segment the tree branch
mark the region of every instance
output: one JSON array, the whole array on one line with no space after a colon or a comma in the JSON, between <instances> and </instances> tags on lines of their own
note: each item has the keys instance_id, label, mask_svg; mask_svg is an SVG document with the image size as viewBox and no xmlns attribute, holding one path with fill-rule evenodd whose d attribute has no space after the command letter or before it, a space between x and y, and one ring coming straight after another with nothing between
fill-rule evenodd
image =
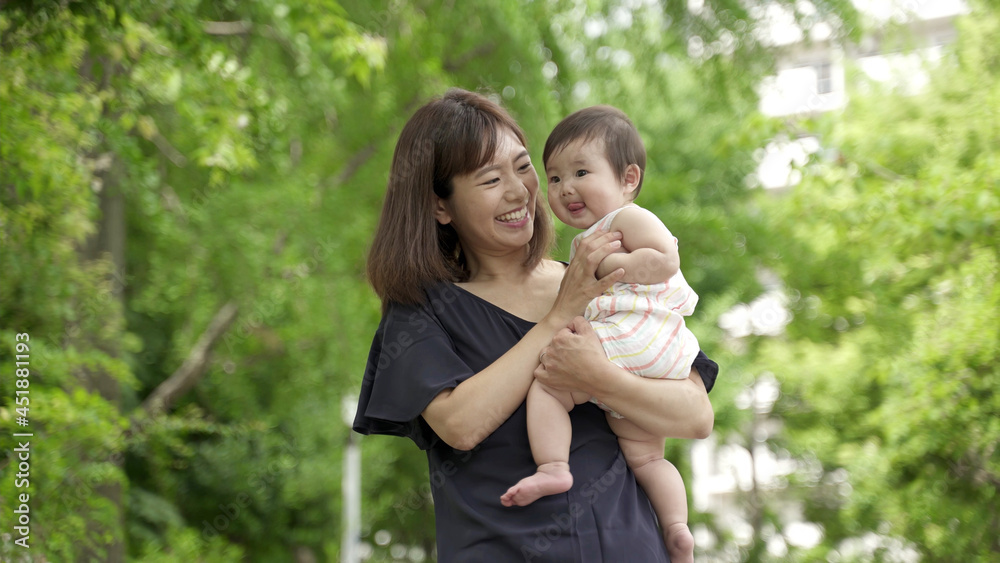
<instances>
[{"instance_id":1,"label":"tree branch","mask_svg":"<svg viewBox=\"0 0 1000 563\"><path fill-rule=\"evenodd\" d=\"M151 418L170 408L172 404L197 383L203 374L209 362L213 346L234 321L238 312L238 306L230 300L216 314L183 363L170 377L159 385L140 406Z\"/></svg>"},{"instance_id":2,"label":"tree branch","mask_svg":"<svg viewBox=\"0 0 1000 563\"><path fill-rule=\"evenodd\" d=\"M376 153L377 143L373 141L354 154L349 160L341 171L329 181L331 185L335 187L341 185L350 179L361 167L366 162Z\"/></svg>"},{"instance_id":3,"label":"tree branch","mask_svg":"<svg viewBox=\"0 0 1000 563\"><path fill-rule=\"evenodd\" d=\"M234 35L242 35L249 34L253 27L253 23L246 21L203 21L203 27L205 32L211 35L219 35L223 36Z\"/></svg>"},{"instance_id":4,"label":"tree branch","mask_svg":"<svg viewBox=\"0 0 1000 563\"><path fill-rule=\"evenodd\" d=\"M472 49L452 60L447 60L443 62L442 67L445 70L452 73L458 71L467 64L478 58L488 55L494 51L497 45L494 42L479 44L476 48Z\"/></svg>"},{"instance_id":5,"label":"tree branch","mask_svg":"<svg viewBox=\"0 0 1000 563\"><path fill-rule=\"evenodd\" d=\"M179 151L162 135L158 132L153 133L151 140L164 156L168 158L174 165L181 168L186 166L187 160L185 156Z\"/></svg>"},{"instance_id":6,"label":"tree branch","mask_svg":"<svg viewBox=\"0 0 1000 563\"><path fill-rule=\"evenodd\" d=\"M358 151L350 158L341 171L320 186L321 189L329 186L336 187L341 185L346 182L374 155L377 150L378 144L380 138L376 138ZM418 96L414 96L405 104L401 113L404 115L410 115L420 99ZM396 127L392 125L386 133L386 137L395 133Z\"/></svg>"}]
</instances>

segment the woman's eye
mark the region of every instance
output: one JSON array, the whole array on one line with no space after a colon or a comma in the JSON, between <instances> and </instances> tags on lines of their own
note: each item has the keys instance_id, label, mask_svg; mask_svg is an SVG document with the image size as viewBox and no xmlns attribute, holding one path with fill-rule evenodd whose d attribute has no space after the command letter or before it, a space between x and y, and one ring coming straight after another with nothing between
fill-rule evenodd
<instances>
[{"instance_id":1,"label":"woman's eye","mask_svg":"<svg viewBox=\"0 0 1000 563\"><path fill-rule=\"evenodd\" d=\"M493 178L483 182L483 185L494 185L500 181L501 180L497 177L498 178Z\"/></svg>"},{"instance_id":2,"label":"woman's eye","mask_svg":"<svg viewBox=\"0 0 1000 563\"><path fill-rule=\"evenodd\" d=\"M531 167L532 166L530 162L528 162L520 167L519 170L520 172L524 172L528 171Z\"/></svg>"},{"instance_id":3,"label":"woman's eye","mask_svg":"<svg viewBox=\"0 0 1000 563\"><path fill-rule=\"evenodd\" d=\"M579 177L582 177L588 174L586 170L578 170L576 174L578 178Z\"/></svg>"}]
</instances>

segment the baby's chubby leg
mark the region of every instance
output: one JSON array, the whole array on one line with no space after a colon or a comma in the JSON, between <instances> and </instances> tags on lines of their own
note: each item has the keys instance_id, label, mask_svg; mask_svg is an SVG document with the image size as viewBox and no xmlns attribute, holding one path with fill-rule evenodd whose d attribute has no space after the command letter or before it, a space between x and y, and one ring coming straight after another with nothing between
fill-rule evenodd
<instances>
[{"instance_id":1,"label":"baby's chubby leg","mask_svg":"<svg viewBox=\"0 0 1000 563\"><path fill-rule=\"evenodd\" d=\"M536 473L521 480L500 497L504 506L525 506L544 496L566 492L572 487L573 479L568 463L572 432L569 412L575 405L586 401L590 397L583 393L555 390L535 380L529 389L527 396L527 418L528 434L533 458L538 467Z\"/></svg>"},{"instance_id":2,"label":"baby's chubby leg","mask_svg":"<svg viewBox=\"0 0 1000 563\"><path fill-rule=\"evenodd\" d=\"M687 525L688 514L686 494L682 478L675 466L663 457L665 439L649 433L627 420L607 416L611 428L619 438L619 443L629 467L635 475L638 482L648 496L663 530L665 543L673 563L693 563L694 539Z\"/></svg>"}]
</instances>

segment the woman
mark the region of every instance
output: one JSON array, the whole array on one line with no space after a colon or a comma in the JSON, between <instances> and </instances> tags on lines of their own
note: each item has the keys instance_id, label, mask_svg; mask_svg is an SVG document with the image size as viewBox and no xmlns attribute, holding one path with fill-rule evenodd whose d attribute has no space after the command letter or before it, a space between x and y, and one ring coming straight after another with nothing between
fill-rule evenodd
<instances>
[{"instance_id":1,"label":"woman","mask_svg":"<svg viewBox=\"0 0 1000 563\"><path fill-rule=\"evenodd\" d=\"M588 323L579 316L588 302L624 275L620 269L599 280L594 276L599 262L620 245L618 233L597 232L583 241L569 266L547 259L552 228L522 131L502 108L480 95L456 89L420 108L405 126L396 147L382 214L369 256L368 278L383 304L383 316L371 349L354 426L355 431L406 436L427 452L436 517L439 562L574 561L669 561L649 503L628 469L601 410L593 404L579 405L571 414L574 431L569 462L577 479L568 493L546 497L526 507L503 507L498 500L510 484L536 470L527 438L524 400L534 378L554 388L584 390L650 432L681 438L703 438L711 432L713 414L699 370L713 381L718 367L702 355L688 380L651 380L638 378L610 363Z\"/></svg>"}]
</instances>

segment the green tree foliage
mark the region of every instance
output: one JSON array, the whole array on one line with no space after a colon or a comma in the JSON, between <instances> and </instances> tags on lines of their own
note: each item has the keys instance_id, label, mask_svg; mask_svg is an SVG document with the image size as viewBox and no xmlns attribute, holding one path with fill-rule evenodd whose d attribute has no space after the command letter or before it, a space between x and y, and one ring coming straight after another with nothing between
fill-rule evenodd
<instances>
[{"instance_id":1,"label":"green tree foliage","mask_svg":"<svg viewBox=\"0 0 1000 563\"><path fill-rule=\"evenodd\" d=\"M650 161L642 203L660 214L682 242L686 274L703 298L695 328L707 350L739 374L742 360L721 350L714 318L732 304L756 295L754 242L766 228L760 216L745 214L744 178L754 169L751 153L774 129L755 115L754 85L771 62L754 34L756 15L739 1L715 0L693 10L680 3L537 1L435 2L299 0L3 1L0 16L0 204L1 338L8 344L22 331L31 335L32 551L37 560L248 561L335 560L339 551L341 458L348 431L339 410L358 386L380 308L363 279L363 256L376 220L396 135L416 106L450 86L482 90L502 101L525 128L539 169L541 147L551 126L572 110L594 103L616 104L633 117L646 140ZM375 436L364 441L364 535L370 544L377 529L390 532L393 543L432 551L434 535L425 458L407 441ZM15 460L8 432L0 465L3 522L11 521ZM850 1L814 2L846 35L855 32ZM13 379L0 379L0 419L8 428L16 416ZM736 391L723 383L715 395L720 433L736 424L726 405ZM25 552L5 542L0 553L15 560ZM12 343L0 355L3 366L13 365ZM683 465L684 449L678 444L670 455Z\"/></svg>"},{"instance_id":2,"label":"green tree foliage","mask_svg":"<svg viewBox=\"0 0 1000 563\"><path fill-rule=\"evenodd\" d=\"M756 367L773 371L782 382L783 395L775 409L786 429L778 443L799 456L814 456L823 469L800 473L798 491L807 499L807 518L824 526L825 542L813 554L824 558L849 538L868 536L880 545L874 560L892 560L890 545L909 547L928 561L992 561L1000 554L997 538L1000 424L1000 403L994 390L1000 385L1000 291L997 222L1000 215L1000 94L1000 64L992 38L1000 29L997 10L976 5L972 15L960 21L958 40L932 72L929 87L912 96L872 82L853 93L847 111L805 125L818 133L826 152L805 167L803 180L790 195L762 203L773 232L767 261L791 290L795 318L785 339L771 339L760 347Z\"/></svg>"},{"instance_id":3,"label":"green tree foliage","mask_svg":"<svg viewBox=\"0 0 1000 563\"><path fill-rule=\"evenodd\" d=\"M26 331L32 336L31 419L35 432L32 480L33 552L60 561L90 556L119 561L125 544L131 557L191 561L194 553L207 560L231 560L243 552L268 561L303 546L320 551L337 530L337 464L342 428L338 397L352 374L345 367L362 352L342 336L346 320L372 305L356 275L364 226L354 242L334 229L316 229L324 213L312 205L323 194L301 162L303 133L319 138L311 149L342 155L323 110L336 107L338 81L364 82L384 64L383 50L333 3L105 2L28 2L5 6L2 21L4 63L0 83L3 111L4 336ZM205 371L193 395L172 394L169 414L160 417L144 402L173 373L189 376L188 387ZM215 342L215 360L196 354L195 343L213 319L237 307L243 314ZM3 497L12 498L11 457L4 461ZM3 379L4 402L14 395L12 381ZM358 246L344 258L337 253L347 243ZM122 256L87 250L123 248ZM347 207L331 197L326 204L331 209ZM124 205L124 215L111 209L115 199ZM11 404L2 413L8 422L15 414Z\"/></svg>"}]
</instances>

